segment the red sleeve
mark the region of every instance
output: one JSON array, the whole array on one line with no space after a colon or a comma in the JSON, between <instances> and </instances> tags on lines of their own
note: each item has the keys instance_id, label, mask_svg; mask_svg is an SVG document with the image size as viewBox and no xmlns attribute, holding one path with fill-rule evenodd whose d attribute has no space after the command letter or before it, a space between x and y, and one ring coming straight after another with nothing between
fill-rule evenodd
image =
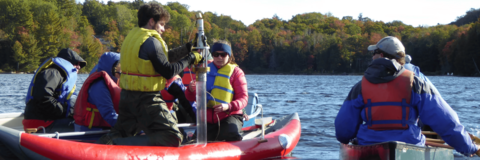
<instances>
[{"instance_id":1,"label":"red sleeve","mask_svg":"<svg viewBox=\"0 0 480 160\"><path fill-rule=\"evenodd\" d=\"M196 101L196 92L195 89L196 91L195 87L193 92L190 92L189 87L191 86L187 86L186 90L184 92L187 100L191 102Z\"/></svg>"},{"instance_id":2,"label":"red sleeve","mask_svg":"<svg viewBox=\"0 0 480 160\"><path fill-rule=\"evenodd\" d=\"M244 72L238 67L236 67L231 77L230 78L230 82L234 90L234 96L233 100L229 105L230 111L238 111L243 109L247 105L248 101L248 94L247 83Z\"/></svg>"}]
</instances>

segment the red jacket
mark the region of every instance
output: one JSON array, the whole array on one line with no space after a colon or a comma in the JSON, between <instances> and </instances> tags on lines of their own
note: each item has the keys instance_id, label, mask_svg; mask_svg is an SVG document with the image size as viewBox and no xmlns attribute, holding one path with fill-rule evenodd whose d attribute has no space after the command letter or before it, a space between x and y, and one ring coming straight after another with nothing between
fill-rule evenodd
<instances>
[{"instance_id":1,"label":"red jacket","mask_svg":"<svg viewBox=\"0 0 480 160\"><path fill-rule=\"evenodd\" d=\"M161 94L163 99L166 103L169 110L172 110L174 101L175 101L176 97L175 97L169 93L168 92L167 90L166 90L169 85L174 81L179 78L181 78L181 77L177 75L172 78L167 80L166 84L164 89L160 91Z\"/></svg>"},{"instance_id":2,"label":"red jacket","mask_svg":"<svg viewBox=\"0 0 480 160\"><path fill-rule=\"evenodd\" d=\"M238 67L236 67L233 72L231 77L230 78L230 83L234 89L234 96L232 102L228 103L230 109L223 113L230 112L229 113L231 114L222 114L222 113L218 114L220 120L221 120L233 114L237 114L241 115L243 114L242 109L245 108L248 102L248 94L247 83L244 72ZM194 92L190 92L188 87L185 91L186 98L190 101L195 101L196 99L196 92L194 87ZM210 123L216 123L217 119L216 117L207 117L207 121ZM207 113L212 112L213 108L207 108ZM214 122L209 121L214 118Z\"/></svg>"},{"instance_id":3,"label":"red jacket","mask_svg":"<svg viewBox=\"0 0 480 160\"><path fill-rule=\"evenodd\" d=\"M88 96L89 98L88 90L90 87L90 85L98 79L103 78L105 81L106 85L110 92L115 111L118 113L118 109L121 89L116 82L111 79L107 72L102 71L100 72L96 72L89 76L85 81L79 93L75 106L74 115L75 123L79 125L91 127L112 127L103 119L96 106L88 102Z\"/></svg>"}]
</instances>

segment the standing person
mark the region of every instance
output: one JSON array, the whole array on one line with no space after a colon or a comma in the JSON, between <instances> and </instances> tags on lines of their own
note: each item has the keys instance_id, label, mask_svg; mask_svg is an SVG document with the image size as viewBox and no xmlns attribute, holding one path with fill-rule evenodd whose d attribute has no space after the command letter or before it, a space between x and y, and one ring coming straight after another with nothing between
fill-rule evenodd
<instances>
[{"instance_id":1,"label":"standing person","mask_svg":"<svg viewBox=\"0 0 480 160\"><path fill-rule=\"evenodd\" d=\"M120 93L121 89L118 85L118 80L121 74L120 65L120 54L113 52L106 52L101 57L98 62L96 71L91 74L85 81L80 91L76 102L74 114L75 124L75 131L88 131L108 129L115 125L118 117L118 108L120 97Z\"/></svg>"},{"instance_id":2,"label":"standing person","mask_svg":"<svg viewBox=\"0 0 480 160\"><path fill-rule=\"evenodd\" d=\"M207 94L207 141L237 141L242 139L243 114L242 109L247 106L248 96L247 83L244 72L235 63L230 44L226 41L218 41L213 44L212 49L213 63L209 63L210 72L207 73L206 89L209 94ZM196 86L195 83L190 83L186 92L187 99L191 101L195 101Z\"/></svg>"},{"instance_id":3,"label":"standing person","mask_svg":"<svg viewBox=\"0 0 480 160\"><path fill-rule=\"evenodd\" d=\"M40 129L44 127L45 132L49 133L60 132L69 132L74 131L73 119L71 116L72 105L70 101L71 96L74 94L78 71L86 65L86 61L79 56L76 52L68 48L61 50L56 57L47 59L36 71L33 77L28 90L26 100L26 105L23 122L24 129L31 128L35 128Z\"/></svg>"},{"instance_id":4,"label":"standing person","mask_svg":"<svg viewBox=\"0 0 480 160\"><path fill-rule=\"evenodd\" d=\"M353 87L336 116L335 123L336 139L342 143L347 144L356 137L359 145L367 145L390 141L399 141L417 145L424 146L426 140L420 129L417 125L417 119L421 120L441 136L443 140L453 147L460 153L470 156L478 151L478 147L474 144L463 126L460 122L456 113L443 99L436 90L432 90L430 85L403 67L405 60L405 50L403 44L395 37L388 36L382 39L375 45L369 46L368 49L373 52L373 60L367 69L361 81Z\"/></svg>"},{"instance_id":5,"label":"standing person","mask_svg":"<svg viewBox=\"0 0 480 160\"><path fill-rule=\"evenodd\" d=\"M159 92L164 89L167 80L183 71L184 68L191 64L195 64L201 61L202 57L197 53L191 53L191 43L188 43L184 46L168 51L165 41L161 38L161 34L165 31L165 24L169 21L170 16L166 9L155 3L148 3L140 6L137 14L139 27L133 28L128 34L124 41L121 51L120 59L122 74L120 78L120 86L122 89L120 99L119 112L119 116L115 125L111 132L100 138L98 143L125 145L177 146L182 142L183 137L179 130L175 121ZM169 54L182 54L187 56L174 63L168 61ZM135 136L140 130L144 131L146 135L140 136Z\"/></svg>"}]
</instances>

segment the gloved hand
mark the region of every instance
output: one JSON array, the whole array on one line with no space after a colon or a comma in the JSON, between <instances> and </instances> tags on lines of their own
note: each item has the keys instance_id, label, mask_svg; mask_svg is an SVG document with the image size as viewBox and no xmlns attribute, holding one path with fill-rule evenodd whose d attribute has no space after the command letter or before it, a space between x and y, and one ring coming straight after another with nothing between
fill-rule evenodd
<instances>
[{"instance_id":1,"label":"gloved hand","mask_svg":"<svg viewBox=\"0 0 480 160\"><path fill-rule=\"evenodd\" d=\"M191 43L193 42L189 42L185 44L186 49L190 52L192 51L193 44Z\"/></svg>"},{"instance_id":2,"label":"gloved hand","mask_svg":"<svg viewBox=\"0 0 480 160\"><path fill-rule=\"evenodd\" d=\"M191 59L190 64L196 65L201 62L203 61L203 56L198 53L199 52L194 51L190 53L190 55Z\"/></svg>"}]
</instances>

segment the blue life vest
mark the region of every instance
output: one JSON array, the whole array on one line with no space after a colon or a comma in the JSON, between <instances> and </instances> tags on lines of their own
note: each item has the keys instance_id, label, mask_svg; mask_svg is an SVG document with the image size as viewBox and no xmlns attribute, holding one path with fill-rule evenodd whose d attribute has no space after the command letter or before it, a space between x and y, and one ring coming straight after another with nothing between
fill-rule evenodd
<instances>
[{"instance_id":1,"label":"blue life vest","mask_svg":"<svg viewBox=\"0 0 480 160\"><path fill-rule=\"evenodd\" d=\"M49 68L52 64L53 65L59 66L66 76L66 80L62 83L61 87L57 88L54 92L60 92L60 95L55 99L59 102L63 104L67 104L68 106L66 113L66 118L69 114L69 110L70 112L71 105L69 102L70 97L74 94L76 86L77 74L77 69L68 61L62 58L57 57L48 59L41 64L39 68L35 71L35 74L32 79L28 90L27 95L25 102L27 104L32 98L33 100L32 92L33 92L32 88L34 87L35 83L36 77L39 73L45 69Z\"/></svg>"}]
</instances>

